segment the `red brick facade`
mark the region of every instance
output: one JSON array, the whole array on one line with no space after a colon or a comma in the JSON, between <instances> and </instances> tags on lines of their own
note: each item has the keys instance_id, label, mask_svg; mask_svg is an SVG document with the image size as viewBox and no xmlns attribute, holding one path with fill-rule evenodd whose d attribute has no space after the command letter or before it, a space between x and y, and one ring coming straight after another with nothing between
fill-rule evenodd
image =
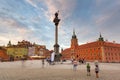
<instances>
[{"instance_id":1,"label":"red brick facade","mask_svg":"<svg viewBox=\"0 0 120 80\"><path fill-rule=\"evenodd\" d=\"M66 49L62 51L62 58L65 59L72 59L74 58L79 59L83 59L87 61L93 61L97 60L101 62L120 62L120 44L114 42L110 42L104 41L103 37L100 35L100 38L96 41L81 45L78 45L77 38L75 34L75 32L73 32L73 35L71 41L71 47Z\"/></svg>"}]
</instances>

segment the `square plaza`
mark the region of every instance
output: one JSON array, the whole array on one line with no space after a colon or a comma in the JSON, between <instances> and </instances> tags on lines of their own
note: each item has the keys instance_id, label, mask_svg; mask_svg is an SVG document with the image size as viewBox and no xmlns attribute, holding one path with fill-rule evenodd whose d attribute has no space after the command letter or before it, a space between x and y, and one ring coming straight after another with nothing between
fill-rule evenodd
<instances>
[{"instance_id":1,"label":"square plaza","mask_svg":"<svg viewBox=\"0 0 120 80\"><path fill-rule=\"evenodd\" d=\"M95 69L94 71L95 66L93 62L89 62L91 67L91 76L87 76L86 68L86 64L79 64L77 67L77 71L73 71L73 66L70 61L64 62L63 64L57 63L54 65L49 65L46 61L44 66L42 66L42 61L40 60L28 60L23 63L22 61L6 62L1 62L0 65L0 80L120 80L120 64L118 63L99 63L100 72L99 73L99 78L96 78L95 75Z\"/></svg>"}]
</instances>

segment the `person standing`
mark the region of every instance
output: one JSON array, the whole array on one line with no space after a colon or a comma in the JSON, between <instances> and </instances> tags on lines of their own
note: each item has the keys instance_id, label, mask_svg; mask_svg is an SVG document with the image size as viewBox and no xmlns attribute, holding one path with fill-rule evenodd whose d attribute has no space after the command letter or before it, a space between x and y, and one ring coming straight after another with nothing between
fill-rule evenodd
<instances>
[{"instance_id":1,"label":"person standing","mask_svg":"<svg viewBox=\"0 0 120 80\"><path fill-rule=\"evenodd\" d=\"M96 78L99 78L98 72L99 74L99 69L98 65L95 65L95 68Z\"/></svg>"},{"instance_id":2,"label":"person standing","mask_svg":"<svg viewBox=\"0 0 120 80\"><path fill-rule=\"evenodd\" d=\"M21 58L22 62L22 67L25 67L25 56L24 56Z\"/></svg>"},{"instance_id":3,"label":"person standing","mask_svg":"<svg viewBox=\"0 0 120 80\"><path fill-rule=\"evenodd\" d=\"M44 68L45 63L43 58L42 60L42 68Z\"/></svg>"},{"instance_id":4,"label":"person standing","mask_svg":"<svg viewBox=\"0 0 120 80\"><path fill-rule=\"evenodd\" d=\"M87 76L91 76L90 72L90 68L91 68L89 63L88 62L86 68L87 66Z\"/></svg>"},{"instance_id":5,"label":"person standing","mask_svg":"<svg viewBox=\"0 0 120 80\"><path fill-rule=\"evenodd\" d=\"M73 62L73 70L76 71L77 69L78 63L76 59L74 59Z\"/></svg>"}]
</instances>

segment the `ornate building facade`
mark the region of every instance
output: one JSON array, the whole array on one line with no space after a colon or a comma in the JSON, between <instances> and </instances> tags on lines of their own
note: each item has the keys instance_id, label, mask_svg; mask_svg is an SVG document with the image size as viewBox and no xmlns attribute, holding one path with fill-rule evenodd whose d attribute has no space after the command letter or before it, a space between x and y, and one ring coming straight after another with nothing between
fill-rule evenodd
<instances>
[{"instance_id":1,"label":"ornate building facade","mask_svg":"<svg viewBox=\"0 0 120 80\"><path fill-rule=\"evenodd\" d=\"M36 45L38 44L34 45L35 53L34 51L35 54L34 55L40 56L44 56L47 57L45 58L50 57L51 53L46 47L45 45Z\"/></svg>"},{"instance_id":2,"label":"ornate building facade","mask_svg":"<svg viewBox=\"0 0 120 80\"><path fill-rule=\"evenodd\" d=\"M45 45L40 45L33 43L33 44L28 41L23 40L20 42L19 40L17 45L12 45L10 40L7 46L7 55L9 56L13 56L15 60L16 59L20 59L24 57L24 56L28 57L37 55L38 56L43 56L47 57L51 55L50 51L48 49L47 50Z\"/></svg>"},{"instance_id":3,"label":"ornate building facade","mask_svg":"<svg viewBox=\"0 0 120 80\"><path fill-rule=\"evenodd\" d=\"M29 45L28 47L29 44L24 44L26 43L30 43L28 41L24 41L24 40L20 42L19 41L17 45L12 45L10 40L7 46L7 54L10 58L11 56L15 59L18 60L22 58L23 58L23 57L28 55L28 49Z\"/></svg>"},{"instance_id":4,"label":"ornate building facade","mask_svg":"<svg viewBox=\"0 0 120 80\"><path fill-rule=\"evenodd\" d=\"M97 41L92 42L80 45L78 45L78 40L76 34L75 36L75 31L73 31L73 33L71 41L71 47L66 49L62 51L62 58L65 59L73 59L75 58L81 60L83 59L87 61L93 61L97 60L101 62L120 62L120 44L113 42L104 41L104 39L101 35L100 33L100 36Z\"/></svg>"}]
</instances>

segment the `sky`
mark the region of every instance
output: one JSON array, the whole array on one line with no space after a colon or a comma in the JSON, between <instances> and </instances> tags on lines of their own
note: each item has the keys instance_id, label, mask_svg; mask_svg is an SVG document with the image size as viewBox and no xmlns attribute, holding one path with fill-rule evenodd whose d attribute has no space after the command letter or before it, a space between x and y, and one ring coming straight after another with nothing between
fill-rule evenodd
<instances>
[{"instance_id":1,"label":"sky","mask_svg":"<svg viewBox=\"0 0 120 80\"><path fill-rule=\"evenodd\" d=\"M7 44L10 40L12 44L17 44L18 41L27 40L25 41L29 41L32 43L36 42L34 43L41 45L46 45L46 48L50 50L54 49L53 46L55 43L55 26L53 22L55 11L56 13L59 9L59 16L60 22L58 26L58 44L60 45L60 49L63 48L63 49L71 47L70 46L71 40L73 32L73 29L75 29L76 37L77 35L79 45L82 44L95 41L99 38L100 32L104 38L104 40L109 40L107 41L111 42L115 41L116 43L120 43L120 0L0 0L0 46L7 45Z\"/></svg>"}]
</instances>

